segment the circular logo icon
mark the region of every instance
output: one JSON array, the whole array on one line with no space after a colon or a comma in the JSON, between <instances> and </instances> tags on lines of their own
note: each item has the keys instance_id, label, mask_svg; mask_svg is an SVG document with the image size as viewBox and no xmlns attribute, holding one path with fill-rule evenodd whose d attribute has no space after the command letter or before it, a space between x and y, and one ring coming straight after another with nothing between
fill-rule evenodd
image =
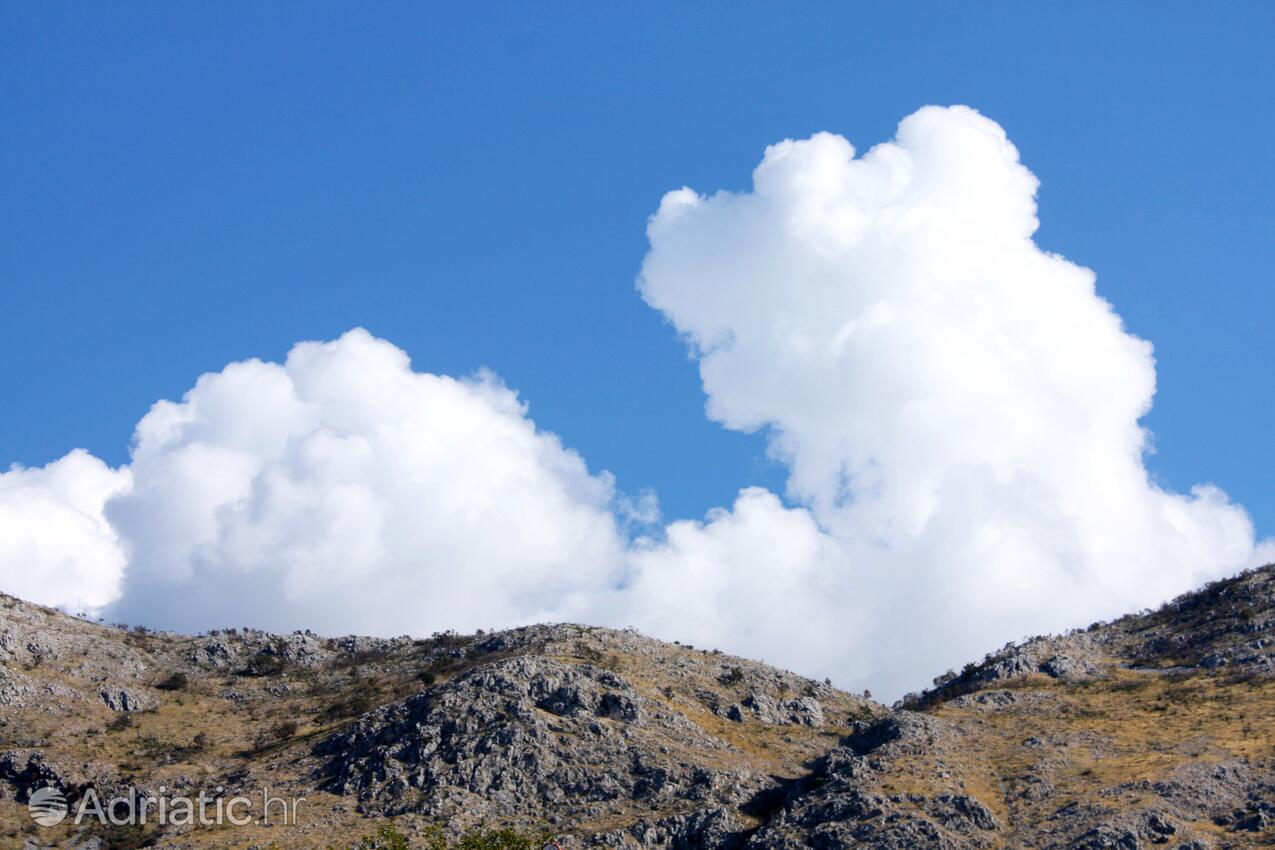
<instances>
[{"instance_id":1,"label":"circular logo icon","mask_svg":"<svg viewBox=\"0 0 1275 850\"><path fill-rule=\"evenodd\" d=\"M50 787L42 787L32 793L28 803L28 810L33 820L40 826L54 826L60 823L66 816L68 808L66 797L57 789Z\"/></svg>"}]
</instances>

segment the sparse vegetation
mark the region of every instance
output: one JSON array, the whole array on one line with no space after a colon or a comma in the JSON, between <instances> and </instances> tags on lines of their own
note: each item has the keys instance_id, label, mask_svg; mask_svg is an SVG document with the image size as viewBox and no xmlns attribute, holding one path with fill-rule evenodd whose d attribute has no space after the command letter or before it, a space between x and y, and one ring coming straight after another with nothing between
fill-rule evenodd
<instances>
[{"instance_id":1,"label":"sparse vegetation","mask_svg":"<svg viewBox=\"0 0 1275 850\"><path fill-rule=\"evenodd\" d=\"M158 681L155 686L157 689L167 691L176 691L185 689L189 682L187 674L181 671L172 673Z\"/></svg>"},{"instance_id":2,"label":"sparse vegetation","mask_svg":"<svg viewBox=\"0 0 1275 850\"><path fill-rule=\"evenodd\" d=\"M121 713L113 718L106 726L107 731L112 732L119 732L130 728L134 726L135 722L131 714L127 713Z\"/></svg>"},{"instance_id":3,"label":"sparse vegetation","mask_svg":"<svg viewBox=\"0 0 1275 850\"><path fill-rule=\"evenodd\" d=\"M261 731L254 737L253 744L255 750L261 751L277 745L285 743L298 733L299 724L293 720L282 720L274 723L266 729Z\"/></svg>"},{"instance_id":4,"label":"sparse vegetation","mask_svg":"<svg viewBox=\"0 0 1275 850\"><path fill-rule=\"evenodd\" d=\"M285 658L281 651L275 652L262 651L253 656L239 672L241 676L256 677L266 677L277 676L285 672L288 666Z\"/></svg>"},{"instance_id":5,"label":"sparse vegetation","mask_svg":"<svg viewBox=\"0 0 1275 850\"><path fill-rule=\"evenodd\" d=\"M583 641L576 641L574 645L576 656L588 662L597 664L603 660L604 654L596 648Z\"/></svg>"},{"instance_id":6,"label":"sparse vegetation","mask_svg":"<svg viewBox=\"0 0 1275 850\"><path fill-rule=\"evenodd\" d=\"M849 719L850 723L871 721L875 716L871 706L865 703L860 705L849 713Z\"/></svg>"},{"instance_id":7,"label":"sparse vegetation","mask_svg":"<svg viewBox=\"0 0 1275 850\"><path fill-rule=\"evenodd\" d=\"M355 850L537 850L553 839L550 833L531 834L508 828L490 829L478 828L467 831L457 841L450 841L442 827L435 825L427 828L423 840L414 844L392 825L381 825L374 834L363 836Z\"/></svg>"},{"instance_id":8,"label":"sparse vegetation","mask_svg":"<svg viewBox=\"0 0 1275 850\"><path fill-rule=\"evenodd\" d=\"M358 716L373 708L373 699L366 689L358 689L335 700L322 712L322 718L325 722L329 722Z\"/></svg>"},{"instance_id":9,"label":"sparse vegetation","mask_svg":"<svg viewBox=\"0 0 1275 850\"><path fill-rule=\"evenodd\" d=\"M122 825L108 824L103 825L92 819L87 833L97 839L104 850L140 850L153 845L155 837L154 830L138 824L126 824Z\"/></svg>"}]
</instances>

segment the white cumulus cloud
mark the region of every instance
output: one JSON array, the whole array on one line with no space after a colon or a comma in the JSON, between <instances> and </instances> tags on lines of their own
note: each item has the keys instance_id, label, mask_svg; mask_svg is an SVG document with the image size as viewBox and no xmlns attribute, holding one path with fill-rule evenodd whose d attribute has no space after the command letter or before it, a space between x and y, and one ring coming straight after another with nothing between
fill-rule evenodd
<instances>
[{"instance_id":1,"label":"white cumulus cloud","mask_svg":"<svg viewBox=\"0 0 1275 850\"><path fill-rule=\"evenodd\" d=\"M1147 436L1138 420L1150 407L1156 381L1151 345L1129 333L1109 304L1095 293L1095 274L1035 245L1037 181L998 125L968 108L926 107L901 122L895 139L858 157L847 139L827 133L771 146L753 175L753 191L705 196L686 189L668 193L649 225L650 248L639 281L641 294L682 332L698 361L711 417L733 430L766 430L773 453L789 466L788 495L804 507L836 553L788 565L786 544L774 537L774 569L818 573L775 604L776 630L792 636L772 652L790 661L819 655L829 621L817 619L819 596L845 601L828 614L848 629L835 672L852 681L876 681L892 689L1025 633L1067 627L1158 601L1255 559L1253 527L1247 515L1215 487L1197 487L1189 496L1167 492L1150 480L1144 465ZM693 552L720 538L720 526L750 522L753 514L716 518L697 532L710 540L698 545L684 539L665 554L674 565L643 564L655 576L684 569ZM744 545L741 564L757 560L765 539ZM814 549L805 530L795 533L803 550Z\"/></svg>"},{"instance_id":2,"label":"white cumulus cloud","mask_svg":"<svg viewBox=\"0 0 1275 850\"><path fill-rule=\"evenodd\" d=\"M612 585L624 547L611 509L614 495L610 476L590 474L583 460L552 435L537 431L515 393L488 374L465 380L413 371L404 351L357 329L330 343L299 343L282 364L245 361L201 378L180 403L158 402L137 426L132 461L133 488L109 502L105 513L127 545L130 563L113 617L186 629L238 623L390 634L505 624L543 617L566 596Z\"/></svg>"},{"instance_id":3,"label":"white cumulus cloud","mask_svg":"<svg viewBox=\"0 0 1275 850\"><path fill-rule=\"evenodd\" d=\"M490 374L459 380L414 370L404 351L359 329L330 342L300 342L282 364L248 360L201 377L180 402L160 401L137 424L130 463L116 471L81 450L41 468L0 473L0 589L39 601L146 625L192 630L236 624L395 635L565 619L638 627L661 637L728 649L891 697L1014 637L1078 625L1158 602L1197 583L1275 556L1270 542L1257 544L1249 517L1214 486L1172 493L1152 481L1143 463L1149 437L1140 424L1156 389L1152 351L1095 291L1095 274L1035 245L1037 182L999 126L968 108L924 108L903 121L894 140L858 156L847 139L827 133L770 147L746 193L671 191L651 220L639 291L685 338L700 366L709 416L731 430L762 431L790 474L785 495L745 488L731 507L662 527L654 493L624 494L554 435L538 430L515 393Z\"/></svg>"},{"instance_id":4,"label":"white cumulus cloud","mask_svg":"<svg viewBox=\"0 0 1275 850\"><path fill-rule=\"evenodd\" d=\"M39 469L17 467L0 474L0 589L33 602L61 607L77 613L97 610L117 596L126 561L115 532L103 515L103 505L113 496L128 489L130 477L128 471L113 470L89 453L78 449Z\"/></svg>"}]
</instances>

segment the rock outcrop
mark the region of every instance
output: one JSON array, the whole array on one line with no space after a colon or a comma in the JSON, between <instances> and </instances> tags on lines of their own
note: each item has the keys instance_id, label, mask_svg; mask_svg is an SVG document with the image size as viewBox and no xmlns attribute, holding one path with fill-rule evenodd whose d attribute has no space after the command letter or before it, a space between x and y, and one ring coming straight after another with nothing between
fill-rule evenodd
<instances>
[{"instance_id":1,"label":"rock outcrop","mask_svg":"<svg viewBox=\"0 0 1275 850\"><path fill-rule=\"evenodd\" d=\"M707 766L730 746L672 710L641 695L621 674L595 666L535 657L514 657L473 669L454 680L368 714L316 747L324 760L322 786L328 790L357 797L364 810L393 815L410 810L462 824L502 821L542 822L567 809L574 819L596 821L639 804L646 808L687 807L714 809L739 806L775 782L762 774Z\"/></svg>"}]
</instances>

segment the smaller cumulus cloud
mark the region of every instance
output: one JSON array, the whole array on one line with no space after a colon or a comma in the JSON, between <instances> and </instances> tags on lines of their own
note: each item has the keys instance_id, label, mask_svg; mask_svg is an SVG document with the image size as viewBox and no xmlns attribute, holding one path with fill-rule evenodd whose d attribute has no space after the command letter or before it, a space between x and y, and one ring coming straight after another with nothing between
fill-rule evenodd
<instances>
[{"instance_id":1,"label":"smaller cumulus cloud","mask_svg":"<svg viewBox=\"0 0 1275 850\"><path fill-rule=\"evenodd\" d=\"M128 470L114 470L84 450L76 450L39 469L16 467L0 475L0 574L4 591L41 604L59 606L74 612L95 611L117 597L126 561L118 536L103 514L105 502L128 489L131 479Z\"/></svg>"},{"instance_id":2,"label":"smaller cumulus cloud","mask_svg":"<svg viewBox=\"0 0 1275 850\"><path fill-rule=\"evenodd\" d=\"M615 495L610 476L591 474L580 456L534 426L515 393L489 373L466 380L413 371L405 352L358 329L330 343L299 343L282 364L245 361L201 378L180 403L160 402L138 424L132 462L133 487L107 504L106 515L129 549L129 568L113 614L127 620L185 628L217 626L234 618L275 627L392 633L513 623L542 617L570 594L595 591L614 582L623 549L612 507Z\"/></svg>"},{"instance_id":3,"label":"smaller cumulus cloud","mask_svg":"<svg viewBox=\"0 0 1275 850\"><path fill-rule=\"evenodd\" d=\"M620 524L651 522L659 513L652 496L617 497L609 474L592 475L579 455L533 425L517 395L489 373L464 380L413 371L404 351L357 329L332 342L298 343L283 364L249 360L201 377L180 402L159 401L137 425L130 465L116 471L81 450L41 469L17 469L0 476L0 573L5 591L72 610L91 609L112 619L189 631L233 624L387 634L505 625L549 617L566 599L597 594L619 581L624 549Z\"/></svg>"},{"instance_id":4,"label":"smaller cumulus cloud","mask_svg":"<svg viewBox=\"0 0 1275 850\"><path fill-rule=\"evenodd\" d=\"M813 675L835 674L845 682L847 651L862 645L868 631L868 610L845 581L843 551L819 528L808 510L785 507L777 496L761 487L741 490L732 508L712 510L703 522L682 520L669 524L661 541L638 541L629 554L629 574L623 587L613 594L588 600L580 610L567 612L571 619L633 625L648 633L705 647L724 647L737 654L765 660Z\"/></svg>"}]
</instances>

